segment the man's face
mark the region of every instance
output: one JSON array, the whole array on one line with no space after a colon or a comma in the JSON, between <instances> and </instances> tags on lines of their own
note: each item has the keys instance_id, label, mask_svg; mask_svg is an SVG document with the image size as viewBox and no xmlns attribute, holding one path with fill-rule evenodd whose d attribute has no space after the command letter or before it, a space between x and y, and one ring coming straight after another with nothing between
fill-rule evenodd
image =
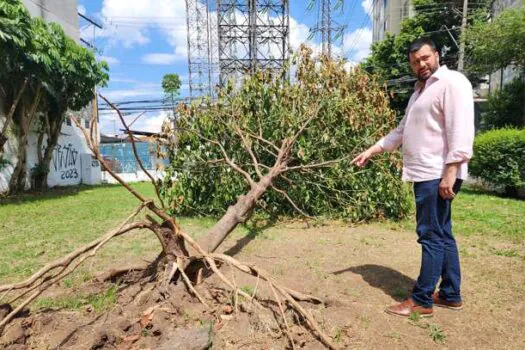
<instances>
[{"instance_id":1,"label":"man's face","mask_svg":"<svg viewBox=\"0 0 525 350\"><path fill-rule=\"evenodd\" d=\"M417 51L409 54L409 59L411 68L413 72L417 77L419 81L426 81L439 67L439 56L438 52L433 50L429 45L424 45Z\"/></svg>"}]
</instances>

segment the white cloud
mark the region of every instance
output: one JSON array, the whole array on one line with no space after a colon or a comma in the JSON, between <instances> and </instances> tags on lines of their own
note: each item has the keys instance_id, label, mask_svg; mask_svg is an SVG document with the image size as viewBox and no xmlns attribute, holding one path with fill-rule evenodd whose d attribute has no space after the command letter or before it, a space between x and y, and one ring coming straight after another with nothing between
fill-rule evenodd
<instances>
[{"instance_id":1,"label":"white cloud","mask_svg":"<svg viewBox=\"0 0 525 350\"><path fill-rule=\"evenodd\" d=\"M139 82L138 81L134 79L118 77L113 77L115 76L110 75L110 82L115 83L135 84Z\"/></svg>"},{"instance_id":2,"label":"white cloud","mask_svg":"<svg viewBox=\"0 0 525 350\"><path fill-rule=\"evenodd\" d=\"M101 61L105 61L110 65L116 65L120 63L120 62L117 58L109 56L97 56L97 60Z\"/></svg>"},{"instance_id":3,"label":"white cloud","mask_svg":"<svg viewBox=\"0 0 525 350\"><path fill-rule=\"evenodd\" d=\"M150 132L160 132L163 122L169 117L170 113L166 111L147 113L141 117L132 125L132 129L135 130ZM136 116L128 118L132 121Z\"/></svg>"},{"instance_id":4,"label":"white cloud","mask_svg":"<svg viewBox=\"0 0 525 350\"><path fill-rule=\"evenodd\" d=\"M361 5L365 13L371 18L373 18L374 2L375 4L376 0L362 0Z\"/></svg>"},{"instance_id":5,"label":"white cloud","mask_svg":"<svg viewBox=\"0 0 525 350\"><path fill-rule=\"evenodd\" d=\"M132 86L125 89L115 89L113 90L105 89L100 92L110 101L115 102L132 99L148 97L156 99L162 98L164 94L161 83L151 82L137 82ZM181 85L181 91L186 91L189 87L187 83Z\"/></svg>"},{"instance_id":6,"label":"white cloud","mask_svg":"<svg viewBox=\"0 0 525 350\"><path fill-rule=\"evenodd\" d=\"M168 65L172 64L178 60L182 59L181 58L180 56L176 54L166 53L149 53L151 54L147 54L142 57L142 62L149 64L158 65Z\"/></svg>"},{"instance_id":7,"label":"white cloud","mask_svg":"<svg viewBox=\"0 0 525 350\"><path fill-rule=\"evenodd\" d=\"M159 96L163 93L162 89L155 89L151 88L149 89L131 88L133 89L128 89L106 90L101 93L110 101L115 101L132 98L140 97L155 96Z\"/></svg>"},{"instance_id":8,"label":"white cloud","mask_svg":"<svg viewBox=\"0 0 525 350\"><path fill-rule=\"evenodd\" d=\"M160 132L162 124L170 115L170 113L166 111L159 111L157 112L149 112L145 113L137 119L136 118L142 113L134 113L123 116L125 121L129 126L131 123L130 129L138 131L155 132ZM100 114L100 129L102 134L121 134L124 132L120 130L124 128L124 127L115 111L108 111Z\"/></svg>"},{"instance_id":9,"label":"white cloud","mask_svg":"<svg viewBox=\"0 0 525 350\"><path fill-rule=\"evenodd\" d=\"M362 60L367 57L370 53L370 47L372 43L372 32L371 28L363 27L364 28L359 28L352 32L344 35L343 44L344 48L350 52L349 56L350 60L358 62Z\"/></svg>"},{"instance_id":10,"label":"white cloud","mask_svg":"<svg viewBox=\"0 0 525 350\"><path fill-rule=\"evenodd\" d=\"M173 53L179 57L186 57L186 13L184 0L135 0L131 1L127 0L103 0L101 15L103 19L105 28L99 36L108 38L115 43L121 43L125 48L130 48L136 45L145 45L151 41L149 34L150 30L154 28L158 29L165 35L168 42L173 49Z\"/></svg>"},{"instance_id":11,"label":"white cloud","mask_svg":"<svg viewBox=\"0 0 525 350\"><path fill-rule=\"evenodd\" d=\"M85 15L86 13L86 8L82 5L78 5L77 8L78 13L81 13L79 14Z\"/></svg>"}]
</instances>

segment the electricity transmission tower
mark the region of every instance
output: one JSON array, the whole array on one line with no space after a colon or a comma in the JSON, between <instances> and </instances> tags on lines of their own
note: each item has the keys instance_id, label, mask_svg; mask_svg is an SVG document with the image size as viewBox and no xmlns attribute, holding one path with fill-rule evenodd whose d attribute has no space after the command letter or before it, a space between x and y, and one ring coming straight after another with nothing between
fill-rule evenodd
<instances>
[{"instance_id":1,"label":"electricity transmission tower","mask_svg":"<svg viewBox=\"0 0 525 350\"><path fill-rule=\"evenodd\" d=\"M213 5L210 0L198 1L200 0L186 0L187 39L188 53L189 85L190 97L207 95L214 96L214 87L217 83L217 38L216 19L211 14L210 7Z\"/></svg>"},{"instance_id":2,"label":"electricity transmission tower","mask_svg":"<svg viewBox=\"0 0 525 350\"><path fill-rule=\"evenodd\" d=\"M230 79L237 81L245 74L252 72L257 69L281 70L288 57L289 49L289 0L216 0L216 5L210 0L186 0L187 22L187 37L190 97L208 95L214 97L214 87L219 84L223 85Z\"/></svg>"},{"instance_id":3,"label":"electricity transmission tower","mask_svg":"<svg viewBox=\"0 0 525 350\"><path fill-rule=\"evenodd\" d=\"M223 85L230 79L238 80L244 74L252 72L257 69L281 70L288 56L289 48L289 0L217 0L218 58L220 73L220 84Z\"/></svg>"},{"instance_id":4,"label":"electricity transmission tower","mask_svg":"<svg viewBox=\"0 0 525 350\"><path fill-rule=\"evenodd\" d=\"M332 44L335 39L339 36L342 38L341 32L344 30L344 26L339 24L335 20L334 21L332 7L333 9L332 0L317 0L320 1L320 5L318 9L318 18L320 18L320 24L319 19L315 27L311 29L311 33L321 33L321 40L322 54L327 56L332 57ZM340 3L342 4L336 5L336 7L340 6L340 10L341 14L344 11L343 6L344 2Z\"/></svg>"}]
</instances>

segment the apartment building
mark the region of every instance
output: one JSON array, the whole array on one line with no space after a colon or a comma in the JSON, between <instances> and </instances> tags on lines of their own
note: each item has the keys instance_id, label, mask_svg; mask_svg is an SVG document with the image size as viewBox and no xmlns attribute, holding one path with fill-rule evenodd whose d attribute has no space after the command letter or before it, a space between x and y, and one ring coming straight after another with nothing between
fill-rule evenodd
<instances>
[{"instance_id":1,"label":"apartment building","mask_svg":"<svg viewBox=\"0 0 525 350\"><path fill-rule=\"evenodd\" d=\"M410 0L373 0L372 16L373 18L373 42L385 39L386 33L399 34L401 27L401 22L414 14L414 10Z\"/></svg>"}]
</instances>

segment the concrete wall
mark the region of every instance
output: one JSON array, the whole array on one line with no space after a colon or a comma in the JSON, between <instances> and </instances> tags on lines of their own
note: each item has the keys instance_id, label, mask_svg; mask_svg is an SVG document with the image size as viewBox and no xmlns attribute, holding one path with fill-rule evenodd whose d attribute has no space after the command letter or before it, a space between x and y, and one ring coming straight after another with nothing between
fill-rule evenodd
<instances>
[{"instance_id":1,"label":"concrete wall","mask_svg":"<svg viewBox=\"0 0 525 350\"><path fill-rule=\"evenodd\" d=\"M47 22L55 22L60 24L64 30L66 34L78 42L80 42L79 37L78 19L77 10L77 0L23 0L24 3L33 17L42 17Z\"/></svg>"},{"instance_id":2,"label":"concrete wall","mask_svg":"<svg viewBox=\"0 0 525 350\"><path fill-rule=\"evenodd\" d=\"M82 182L81 159L80 161L81 154L91 153L83 136L80 129L73 125L68 125L64 122L58 141L57 145L54 150L52 159L50 165L50 171L48 175L48 187L73 185L77 185ZM29 137L28 144L27 165L29 170L38 164L38 157L36 152L37 148L38 135L36 132L32 132Z\"/></svg>"}]
</instances>

